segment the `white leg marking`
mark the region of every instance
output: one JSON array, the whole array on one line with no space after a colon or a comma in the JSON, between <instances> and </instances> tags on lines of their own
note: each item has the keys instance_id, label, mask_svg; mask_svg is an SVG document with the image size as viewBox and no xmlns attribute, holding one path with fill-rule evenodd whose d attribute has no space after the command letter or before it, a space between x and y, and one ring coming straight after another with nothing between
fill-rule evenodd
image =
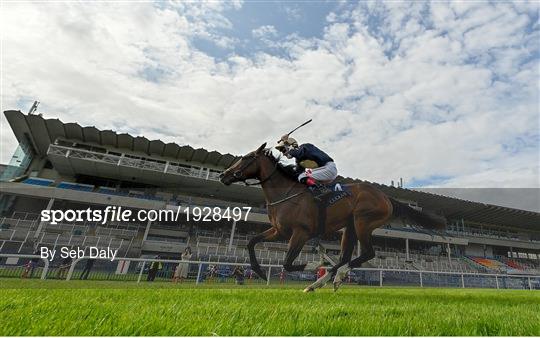
<instances>
[{"instance_id":1,"label":"white leg marking","mask_svg":"<svg viewBox=\"0 0 540 338\"><path fill-rule=\"evenodd\" d=\"M351 269L348 264L337 269L336 275L333 282L334 291L338 291L337 290L341 285L342 284L344 279L347 275L348 273Z\"/></svg>"},{"instance_id":2,"label":"white leg marking","mask_svg":"<svg viewBox=\"0 0 540 338\"><path fill-rule=\"evenodd\" d=\"M315 289L323 287L330 279L331 277L331 275L328 270L325 274L316 281L304 289L304 293L305 292L315 291Z\"/></svg>"}]
</instances>

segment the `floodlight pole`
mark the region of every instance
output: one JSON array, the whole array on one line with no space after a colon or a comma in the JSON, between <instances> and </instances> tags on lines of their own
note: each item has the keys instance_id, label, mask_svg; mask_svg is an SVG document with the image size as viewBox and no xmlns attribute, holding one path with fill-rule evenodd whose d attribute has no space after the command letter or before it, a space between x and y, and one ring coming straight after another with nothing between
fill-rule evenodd
<instances>
[{"instance_id":1,"label":"floodlight pole","mask_svg":"<svg viewBox=\"0 0 540 338\"><path fill-rule=\"evenodd\" d=\"M232 228L230 238L228 247L228 251L231 251L232 247L233 241L236 225L236 220L233 220Z\"/></svg>"}]
</instances>

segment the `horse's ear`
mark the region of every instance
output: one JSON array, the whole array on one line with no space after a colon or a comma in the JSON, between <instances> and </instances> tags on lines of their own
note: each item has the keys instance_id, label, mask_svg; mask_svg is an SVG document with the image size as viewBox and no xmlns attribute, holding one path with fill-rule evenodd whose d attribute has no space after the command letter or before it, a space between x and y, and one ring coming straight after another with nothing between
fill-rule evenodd
<instances>
[{"instance_id":1,"label":"horse's ear","mask_svg":"<svg viewBox=\"0 0 540 338\"><path fill-rule=\"evenodd\" d=\"M267 143L266 142L264 143L256 150L256 154L260 154L262 151L263 150L265 149Z\"/></svg>"}]
</instances>

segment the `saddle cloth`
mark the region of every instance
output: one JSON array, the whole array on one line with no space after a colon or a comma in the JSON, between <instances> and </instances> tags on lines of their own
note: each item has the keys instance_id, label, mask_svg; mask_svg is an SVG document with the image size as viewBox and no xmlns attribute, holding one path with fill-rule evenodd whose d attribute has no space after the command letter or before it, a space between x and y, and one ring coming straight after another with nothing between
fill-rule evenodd
<instances>
[{"instance_id":1,"label":"saddle cloth","mask_svg":"<svg viewBox=\"0 0 540 338\"><path fill-rule=\"evenodd\" d=\"M320 184L316 186L310 187L310 191L313 195L319 202L320 206L325 208L334 204L340 200L346 197L351 195L348 187L343 185L338 182L327 184Z\"/></svg>"},{"instance_id":2,"label":"saddle cloth","mask_svg":"<svg viewBox=\"0 0 540 338\"><path fill-rule=\"evenodd\" d=\"M317 205L318 212L317 223L317 235L321 236L325 233L326 219L326 214L327 208L331 206L342 199L352 195L348 187L344 186L339 183L329 183L331 184L313 186L309 189L313 196Z\"/></svg>"}]
</instances>

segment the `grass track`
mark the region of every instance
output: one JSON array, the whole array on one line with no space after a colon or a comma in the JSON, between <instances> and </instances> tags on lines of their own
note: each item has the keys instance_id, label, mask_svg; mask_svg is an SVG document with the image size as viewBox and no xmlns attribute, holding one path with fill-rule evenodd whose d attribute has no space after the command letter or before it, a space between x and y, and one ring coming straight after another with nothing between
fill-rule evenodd
<instances>
[{"instance_id":1,"label":"grass track","mask_svg":"<svg viewBox=\"0 0 540 338\"><path fill-rule=\"evenodd\" d=\"M540 293L532 291L496 290L479 289L377 288L345 287L335 294L328 288L310 294L303 294L300 286L280 287L219 285L196 287L166 283L144 284L112 282L54 281L0 279L0 336L19 335L258 335L534 335L540 335Z\"/></svg>"}]
</instances>

